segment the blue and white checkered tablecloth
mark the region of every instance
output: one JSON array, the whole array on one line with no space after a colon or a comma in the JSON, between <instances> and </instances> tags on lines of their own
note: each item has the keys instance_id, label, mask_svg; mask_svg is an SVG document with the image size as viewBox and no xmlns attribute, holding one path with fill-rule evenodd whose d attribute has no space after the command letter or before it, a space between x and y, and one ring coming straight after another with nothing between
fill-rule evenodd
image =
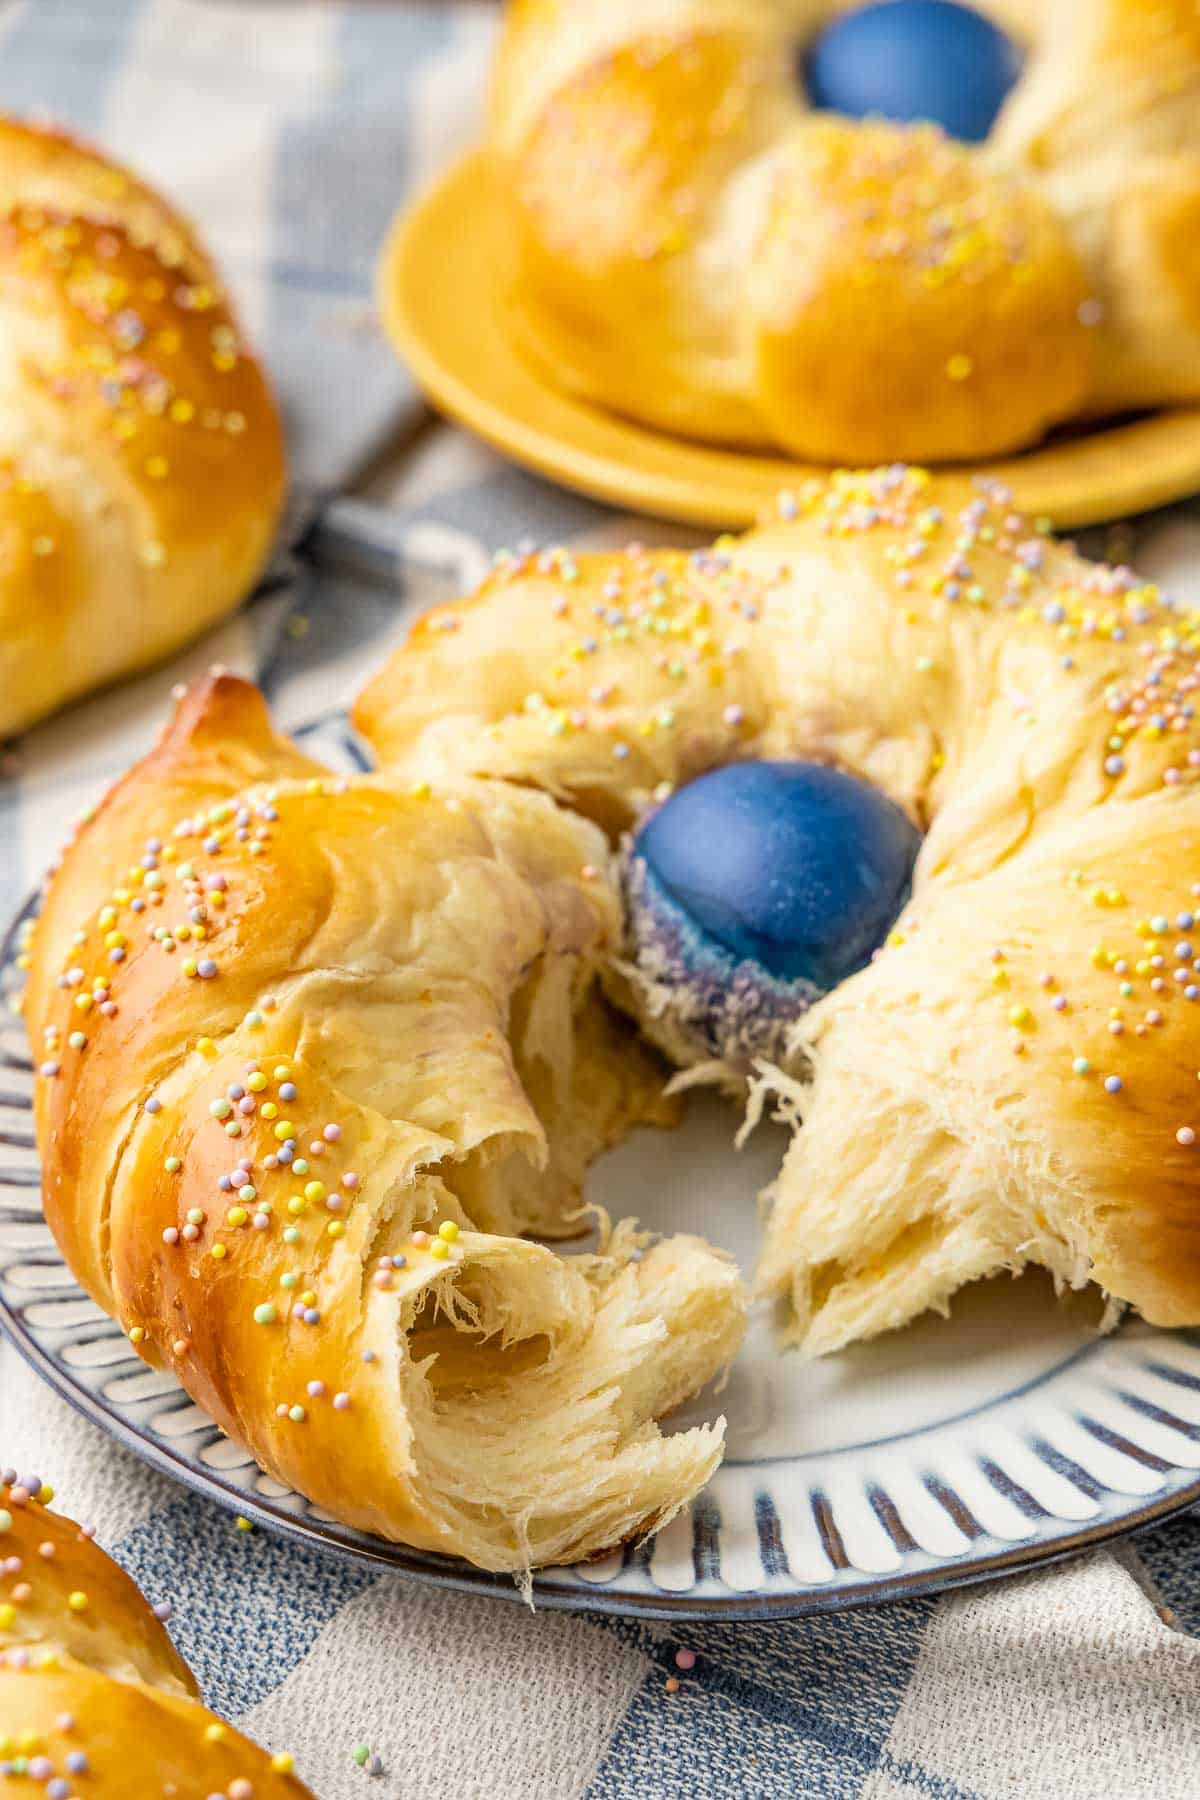
<instances>
[{"instance_id":1,"label":"blue and white checkered tablecloth","mask_svg":"<svg viewBox=\"0 0 1200 1800\"><path fill-rule=\"evenodd\" d=\"M664 1627L555 1614L427 1589L257 1533L237 1533L229 1515L153 1473L78 1419L0 1343L0 1462L37 1468L155 1597L175 1599L174 1631L212 1703L272 1747L289 1747L320 1800L386 1795L405 1800L668 1800L727 1795L874 1800L1195 1800L1200 1782L1200 1525L1185 1518L1115 1551L993 1587L821 1619L764 1625ZM79 126L158 180L192 212L214 244L285 400L300 488L336 489L416 404L369 314L372 257L395 205L473 133L495 19L488 7L183 0L0 0L0 108L45 112ZM0 788L0 899L10 911L35 881L67 823L151 739L173 682L218 660L261 677L286 724L340 705L421 606L478 576L493 550L522 536L593 543L621 541L629 522L516 471L448 427L435 429L374 492L390 509L366 523L395 552L394 586L312 571L264 596L176 663L73 709L11 749ZM1200 593L1200 516L1183 509L1145 523L1138 537L1141 562ZM676 1694L664 1687L681 1642L698 1657ZM373 1781L351 1757L366 1742L385 1773Z\"/></svg>"}]
</instances>

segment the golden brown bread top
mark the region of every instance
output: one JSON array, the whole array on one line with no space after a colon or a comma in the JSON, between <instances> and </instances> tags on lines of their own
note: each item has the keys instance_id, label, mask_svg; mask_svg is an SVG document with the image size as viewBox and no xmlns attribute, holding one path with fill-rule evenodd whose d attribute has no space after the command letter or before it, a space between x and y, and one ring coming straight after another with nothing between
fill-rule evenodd
<instances>
[{"instance_id":1,"label":"golden brown bread top","mask_svg":"<svg viewBox=\"0 0 1200 1800\"><path fill-rule=\"evenodd\" d=\"M128 1576L93 1543L90 1532L47 1508L51 1494L6 1478L0 1482L0 1776L34 1781L52 1795L93 1794L100 1800L134 1800L152 1788L196 1800L219 1791L234 1800L293 1800L309 1791L290 1776L291 1757L269 1755L200 1705L195 1680L178 1655L160 1619Z\"/></svg>"},{"instance_id":2,"label":"golden brown bread top","mask_svg":"<svg viewBox=\"0 0 1200 1800\"><path fill-rule=\"evenodd\" d=\"M558 548L507 559L473 597L429 611L356 703L355 720L388 767L428 779L445 772L534 781L619 830L634 820L662 783L677 784L730 757L789 755L836 761L885 785L917 820L934 822L925 860L965 871L971 840L986 832L979 865L999 859L1029 832L1086 807L1197 779L1188 757L1196 732L1187 697L1195 651L1196 620L1135 574L1084 561L1014 510L1005 492L908 469L841 474L781 498L777 514L746 536L720 538L711 550L581 554ZM1162 654L1156 685L1147 685L1147 660L1165 634L1175 647ZM1171 704L1159 723L1152 697L1165 679ZM972 792L970 816L953 796Z\"/></svg>"},{"instance_id":3,"label":"golden brown bread top","mask_svg":"<svg viewBox=\"0 0 1200 1800\"><path fill-rule=\"evenodd\" d=\"M855 460L882 461L892 456L898 430L930 460L953 459L969 444L1002 444L1040 436L1049 424L1082 409L1093 389L1093 334L1079 317L1089 295L1084 270L1045 197L1006 172L986 170L936 131L857 125L818 115L792 134L776 158L757 248L744 288L755 323L754 371L763 419L782 441L816 392L823 402L811 416L805 452L835 464L851 444ZM831 379L849 357L849 378Z\"/></svg>"},{"instance_id":4,"label":"golden brown bread top","mask_svg":"<svg viewBox=\"0 0 1200 1800\"><path fill-rule=\"evenodd\" d=\"M280 423L260 367L246 348L212 265L187 224L130 173L57 132L0 120L0 309L4 322L0 385L0 730L11 732L88 687L161 657L229 610L251 586L269 551L283 498L284 466Z\"/></svg>"},{"instance_id":5,"label":"golden brown bread top","mask_svg":"<svg viewBox=\"0 0 1200 1800\"><path fill-rule=\"evenodd\" d=\"M971 460L1028 445L1065 418L1200 397L1199 277L1178 245L1200 185L1200 44L1191 0L1066 0L1052 8L985 4L1026 50L1026 66L985 147L953 146L935 131L808 115L795 72L798 50L841 6L826 0L622 0L599 9L576 0L511 0L494 74L490 132L498 200L510 225L502 273L515 340L563 386L670 432L841 463L886 459Z\"/></svg>"},{"instance_id":6,"label":"golden brown bread top","mask_svg":"<svg viewBox=\"0 0 1200 1800\"><path fill-rule=\"evenodd\" d=\"M809 483L756 531L697 553L650 551L576 557L565 549L509 559L472 598L428 613L359 700L354 718L395 779L484 777L536 784L620 834L671 788L731 759L805 758L832 763L879 785L925 829L910 905L879 958L797 1022L793 1075L816 1065L817 1080L778 1188L761 1280L770 1293L794 1293L799 1335L822 1348L944 1302L961 1280L1036 1258L1072 1281L1093 1277L1161 1323L1200 1320L1200 938L1191 921L1200 899L1200 617L1128 570L1087 563L1013 511L1005 491L893 468ZM891 1242L896 1220L878 1197L893 1190L916 1222L927 1207L958 1248L939 1259L932 1226L883 1281L867 1218ZM814 1328L810 1288L847 1296L837 1332Z\"/></svg>"},{"instance_id":7,"label":"golden brown bread top","mask_svg":"<svg viewBox=\"0 0 1200 1800\"><path fill-rule=\"evenodd\" d=\"M660 1438L654 1422L729 1360L743 1325L741 1283L729 1259L688 1238L649 1249L629 1227L608 1235L602 1252L564 1260L515 1233L575 1234L585 1164L638 1120L662 1118L662 1069L602 998L597 977L621 923L609 850L600 832L535 792L465 782L447 790L331 776L272 733L260 695L243 682L216 675L186 696L156 749L84 823L52 881L33 947L26 1009L40 1073L36 1103L46 1214L77 1276L147 1358L172 1366L194 1398L280 1478L355 1525L508 1570L593 1552L667 1517L710 1473L720 1455L721 1427Z\"/></svg>"}]
</instances>

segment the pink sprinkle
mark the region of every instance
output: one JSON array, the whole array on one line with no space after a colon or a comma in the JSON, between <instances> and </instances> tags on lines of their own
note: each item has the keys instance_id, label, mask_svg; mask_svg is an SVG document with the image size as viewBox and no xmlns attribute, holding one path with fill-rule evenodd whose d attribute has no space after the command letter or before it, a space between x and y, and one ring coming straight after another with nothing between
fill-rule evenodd
<instances>
[{"instance_id":1,"label":"pink sprinkle","mask_svg":"<svg viewBox=\"0 0 1200 1800\"><path fill-rule=\"evenodd\" d=\"M326 1142L332 1143L340 1140L341 1136L341 1127L335 1123L330 1123L325 1126L322 1134Z\"/></svg>"},{"instance_id":2,"label":"pink sprinkle","mask_svg":"<svg viewBox=\"0 0 1200 1800\"><path fill-rule=\"evenodd\" d=\"M350 1397L348 1393L344 1392L338 1392L333 1399L333 1405L336 1411L344 1411L348 1409L350 1405Z\"/></svg>"},{"instance_id":3,"label":"pink sprinkle","mask_svg":"<svg viewBox=\"0 0 1200 1800\"><path fill-rule=\"evenodd\" d=\"M695 1652L689 1649L682 1648L676 1651L674 1660L677 1667L682 1670L690 1670L695 1666L696 1658Z\"/></svg>"},{"instance_id":4,"label":"pink sprinkle","mask_svg":"<svg viewBox=\"0 0 1200 1800\"><path fill-rule=\"evenodd\" d=\"M162 1234L162 1239L165 1244L173 1246L178 1244L180 1236L178 1228L174 1227L167 1227Z\"/></svg>"},{"instance_id":5,"label":"pink sprinkle","mask_svg":"<svg viewBox=\"0 0 1200 1800\"><path fill-rule=\"evenodd\" d=\"M1196 1134L1194 1129L1188 1126L1177 1129L1176 1140L1182 1147L1192 1147L1196 1141Z\"/></svg>"},{"instance_id":6,"label":"pink sprinkle","mask_svg":"<svg viewBox=\"0 0 1200 1800\"><path fill-rule=\"evenodd\" d=\"M342 1185L346 1188L352 1190L358 1188L360 1181L360 1177L355 1171L348 1171L342 1175Z\"/></svg>"}]
</instances>

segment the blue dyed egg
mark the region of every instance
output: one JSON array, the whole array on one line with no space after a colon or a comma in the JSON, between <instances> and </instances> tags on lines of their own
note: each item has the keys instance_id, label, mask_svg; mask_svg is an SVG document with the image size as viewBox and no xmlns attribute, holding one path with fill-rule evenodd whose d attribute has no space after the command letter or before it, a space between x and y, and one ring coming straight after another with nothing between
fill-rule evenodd
<instances>
[{"instance_id":1,"label":"blue dyed egg","mask_svg":"<svg viewBox=\"0 0 1200 1800\"><path fill-rule=\"evenodd\" d=\"M781 1035L805 1006L867 963L906 902L921 837L905 813L873 785L828 766L801 761L728 764L683 787L649 818L634 837L629 884L632 932L638 963L660 990L679 994L679 1020L702 1037L707 1048L736 1062L777 1050Z\"/></svg>"},{"instance_id":2,"label":"blue dyed egg","mask_svg":"<svg viewBox=\"0 0 1200 1800\"><path fill-rule=\"evenodd\" d=\"M806 52L805 75L812 105L857 119L871 115L902 122L932 121L956 139L977 143L987 137L1004 100L1020 72L1020 55L1011 40L987 18L954 0L883 0L840 17L825 29Z\"/></svg>"}]
</instances>

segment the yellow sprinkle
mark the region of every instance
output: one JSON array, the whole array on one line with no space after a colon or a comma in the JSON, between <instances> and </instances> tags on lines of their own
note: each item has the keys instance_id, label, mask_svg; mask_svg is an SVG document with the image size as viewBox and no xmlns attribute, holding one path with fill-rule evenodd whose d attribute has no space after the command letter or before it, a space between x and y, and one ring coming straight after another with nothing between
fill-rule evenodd
<instances>
[{"instance_id":1,"label":"yellow sprinkle","mask_svg":"<svg viewBox=\"0 0 1200 1800\"><path fill-rule=\"evenodd\" d=\"M449 1256L449 1244L444 1240L439 1238L434 1240L429 1246L429 1253L434 1259L443 1260Z\"/></svg>"},{"instance_id":2,"label":"yellow sprinkle","mask_svg":"<svg viewBox=\"0 0 1200 1800\"><path fill-rule=\"evenodd\" d=\"M0 1604L0 1631L6 1631L12 1627L16 1618L16 1608L10 1603Z\"/></svg>"},{"instance_id":3,"label":"yellow sprinkle","mask_svg":"<svg viewBox=\"0 0 1200 1800\"><path fill-rule=\"evenodd\" d=\"M1023 1028L1028 1027L1032 1022L1032 1014L1028 1006L1019 1003L1010 1008L1008 1014L1008 1020L1014 1027Z\"/></svg>"},{"instance_id":4,"label":"yellow sprinkle","mask_svg":"<svg viewBox=\"0 0 1200 1800\"><path fill-rule=\"evenodd\" d=\"M289 1753L282 1752L274 1754L271 1758L271 1767L274 1772L285 1774L290 1773L294 1767L294 1757Z\"/></svg>"},{"instance_id":5,"label":"yellow sprinkle","mask_svg":"<svg viewBox=\"0 0 1200 1800\"><path fill-rule=\"evenodd\" d=\"M345 1226L343 1222L335 1220L329 1223L326 1228L328 1236L332 1238L340 1238L345 1233Z\"/></svg>"},{"instance_id":6,"label":"yellow sprinkle","mask_svg":"<svg viewBox=\"0 0 1200 1800\"><path fill-rule=\"evenodd\" d=\"M227 1255L227 1246L222 1242L213 1243L210 1253L213 1259L218 1260L224 1260Z\"/></svg>"},{"instance_id":7,"label":"yellow sprinkle","mask_svg":"<svg viewBox=\"0 0 1200 1800\"><path fill-rule=\"evenodd\" d=\"M196 1047L199 1054L211 1059L217 1055L217 1047L213 1039L206 1036L197 1040Z\"/></svg>"},{"instance_id":8,"label":"yellow sprinkle","mask_svg":"<svg viewBox=\"0 0 1200 1800\"><path fill-rule=\"evenodd\" d=\"M145 1335L145 1331L143 1327L139 1326L133 1326L128 1333L128 1337L130 1342L136 1345L144 1341Z\"/></svg>"},{"instance_id":9,"label":"yellow sprinkle","mask_svg":"<svg viewBox=\"0 0 1200 1800\"><path fill-rule=\"evenodd\" d=\"M206 1726L204 1735L206 1740L214 1743L223 1741L227 1734L227 1727L219 1721L215 1721ZM244 1522L239 1518L239 1526Z\"/></svg>"},{"instance_id":10,"label":"yellow sprinkle","mask_svg":"<svg viewBox=\"0 0 1200 1800\"><path fill-rule=\"evenodd\" d=\"M448 1243L456 1241L459 1235L459 1226L453 1221L446 1220L438 1227L438 1235Z\"/></svg>"},{"instance_id":11,"label":"yellow sprinkle","mask_svg":"<svg viewBox=\"0 0 1200 1800\"><path fill-rule=\"evenodd\" d=\"M87 1594L80 1589L69 1593L67 1604L73 1612L80 1613L87 1610L89 1602Z\"/></svg>"},{"instance_id":12,"label":"yellow sprinkle","mask_svg":"<svg viewBox=\"0 0 1200 1800\"><path fill-rule=\"evenodd\" d=\"M236 1527L239 1532L249 1532L254 1529L253 1524L249 1519L239 1515L236 1520Z\"/></svg>"}]
</instances>

